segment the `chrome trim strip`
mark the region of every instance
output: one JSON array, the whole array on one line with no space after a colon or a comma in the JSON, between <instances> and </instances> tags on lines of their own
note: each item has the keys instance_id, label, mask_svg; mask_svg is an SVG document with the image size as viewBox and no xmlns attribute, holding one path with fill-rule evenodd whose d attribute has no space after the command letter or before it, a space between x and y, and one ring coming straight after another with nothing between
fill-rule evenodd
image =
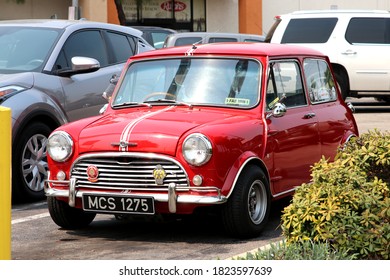
<instances>
[{"instance_id":1,"label":"chrome trim strip","mask_svg":"<svg viewBox=\"0 0 390 280\"><path fill-rule=\"evenodd\" d=\"M177 196L175 187L176 187L174 183L170 183L168 187L168 202L169 212L172 213L176 213L176 208Z\"/></svg>"},{"instance_id":2,"label":"chrome trim strip","mask_svg":"<svg viewBox=\"0 0 390 280\"><path fill-rule=\"evenodd\" d=\"M76 187L76 179L72 178L71 177L69 184L69 204L71 207L75 207Z\"/></svg>"},{"instance_id":3,"label":"chrome trim strip","mask_svg":"<svg viewBox=\"0 0 390 280\"><path fill-rule=\"evenodd\" d=\"M162 202L168 202L169 210L172 214L176 212L177 203L202 204L221 204L227 202L227 197L222 195L220 189L212 186L200 187L177 187L175 183L169 184L168 193L151 193L156 190L146 189L136 189L128 188L122 190L127 192L120 193L125 197L134 195L141 196L144 194L148 196L153 197L155 201ZM59 197L68 198L70 207L74 207L76 198L81 198L84 193L92 194L96 193L110 195L110 192L95 192L92 190L81 191L76 189L77 182L75 178L68 181L46 180L45 191L46 196L51 197ZM191 195L179 193L181 192L190 190L201 192L216 192L217 194L213 196ZM69 190L60 190L55 188L55 185L69 185ZM142 194L138 193L131 193L136 190L142 191ZM70 186L74 183L74 187ZM168 191L165 188L164 192Z\"/></svg>"}]
</instances>

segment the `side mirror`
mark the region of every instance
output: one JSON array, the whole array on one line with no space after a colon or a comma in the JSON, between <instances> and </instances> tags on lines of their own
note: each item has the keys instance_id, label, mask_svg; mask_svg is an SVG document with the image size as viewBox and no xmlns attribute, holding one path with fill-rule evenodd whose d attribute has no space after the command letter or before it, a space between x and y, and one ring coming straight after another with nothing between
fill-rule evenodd
<instances>
[{"instance_id":1,"label":"side mirror","mask_svg":"<svg viewBox=\"0 0 390 280\"><path fill-rule=\"evenodd\" d=\"M118 75L114 74L113 74L111 78L108 86L104 92L103 91L102 97L108 101L109 101L114 91L116 85L119 79Z\"/></svg>"},{"instance_id":2,"label":"side mirror","mask_svg":"<svg viewBox=\"0 0 390 280\"><path fill-rule=\"evenodd\" d=\"M266 118L268 119L272 117L276 117L277 118L279 117L283 117L287 111L287 110L286 106L282 103L278 102L273 106L272 111L268 114L267 114Z\"/></svg>"},{"instance_id":3,"label":"side mirror","mask_svg":"<svg viewBox=\"0 0 390 280\"><path fill-rule=\"evenodd\" d=\"M59 76L68 77L73 76L71 75L86 73L91 73L96 71L100 69L100 65L99 61L93 58L76 56L77 57L72 57L71 61L72 65L72 69L70 70L58 70L57 73Z\"/></svg>"}]
</instances>

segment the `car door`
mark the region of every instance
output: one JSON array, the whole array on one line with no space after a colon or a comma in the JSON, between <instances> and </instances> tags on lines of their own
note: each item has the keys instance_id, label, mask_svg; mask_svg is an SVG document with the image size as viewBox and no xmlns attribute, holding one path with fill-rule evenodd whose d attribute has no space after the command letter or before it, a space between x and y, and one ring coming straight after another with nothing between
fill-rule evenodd
<instances>
[{"instance_id":1,"label":"car door","mask_svg":"<svg viewBox=\"0 0 390 280\"><path fill-rule=\"evenodd\" d=\"M339 63L346 66L350 77L351 91L386 91L390 89L390 66L388 62L390 59L390 18L370 17L355 17L350 20L345 33L345 40L340 40L337 48L339 49L338 58Z\"/></svg>"},{"instance_id":2,"label":"car door","mask_svg":"<svg viewBox=\"0 0 390 280\"><path fill-rule=\"evenodd\" d=\"M64 45L56 64L57 68L63 68L70 67L71 63L70 61L72 57L77 56L91 57L97 59L100 64L100 68L97 72L89 73L77 74L70 77L65 77L61 78L65 99L64 105L69 121L73 121L82 118L97 115L102 106L107 102L102 96L103 91L106 89L113 74L120 74L126 60L135 53L137 42L130 35L113 32L97 30L87 30L76 32L70 36Z\"/></svg>"},{"instance_id":3,"label":"car door","mask_svg":"<svg viewBox=\"0 0 390 280\"><path fill-rule=\"evenodd\" d=\"M299 61L291 60L271 61L268 73L267 92L266 97L267 115L267 140L266 153L267 157L271 159L272 163L269 171L274 195L280 194L289 191L295 187L310 180L310 169L314 162L319 161L321 152L320 141L318 131L318 121L307 100L303 85ZM287 108L285 115L271 115L273 105L278 101L284 103Z\"/></svg>"},{"instance_id":4,"label":"car door","mask_svg":"<svg viewBox=\"0 0 390 280\"><path fill-rule=\"evenodd\" d=\"M319 59L308 58L304 60L304 74L307 88L309 92L309 98L319 123L319 129L321 144L321 154L328 159L333 159L345 133L351 129L349 122L346 121L346 116L348 115L347 108L341 105L337 95L336 85L329 66L325 60Z\"/></svg>"}]
</instances>

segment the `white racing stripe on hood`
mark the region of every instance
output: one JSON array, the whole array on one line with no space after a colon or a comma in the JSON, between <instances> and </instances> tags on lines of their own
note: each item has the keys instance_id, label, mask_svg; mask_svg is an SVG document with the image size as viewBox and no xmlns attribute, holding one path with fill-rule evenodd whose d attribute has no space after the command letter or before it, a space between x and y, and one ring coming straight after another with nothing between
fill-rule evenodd
<instances>
[{"instance_id":1,"label":"white racing stripe on hood","mask_svg":"<svg viewBox=\"0 0 390 280\"><path fill-rule=\"evenodd\" d=\"M120 139L120 143L125 142L129 142L131 134L135 126L141 122L143 120L156 115L162 112L168 111L169 110L175 107L176 106L170 106L160 110L146 114L134 120L127 124L125 128L122 132ZM124 147L123 148L120 144L119 149L119 151L128 151L128 146Z\"/></svg>"}]
</instances>

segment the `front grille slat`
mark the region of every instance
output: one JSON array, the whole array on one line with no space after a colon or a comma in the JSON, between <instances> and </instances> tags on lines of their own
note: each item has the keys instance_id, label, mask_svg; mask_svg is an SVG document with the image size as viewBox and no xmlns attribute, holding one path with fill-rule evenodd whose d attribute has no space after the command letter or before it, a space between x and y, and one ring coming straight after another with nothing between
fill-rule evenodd
<instances>
[{"instance_id":1,"label":"front grille slat","mask_svg":"<svg viewBox=\"0 0 390 280\"><path fill-rule=\"evenodd\" d=\"M123 154L105 156L103 153L91 156L79 158L75 163L71 172L71 176L77 179L77 183L78 187L89 188L107 188L111 189L116 188L120 189L123 188L151 189L155 188L162 189L167 189L170 183L174 183L178 186L183 187L189 186L187 174L181 166L176 162L169 159L165 159L158 158L154 159L149 156L144 158L138 155L134 156L128 154L124 156ZM161 166L167 173L162 185L158 185L153 177L153 171L157 166ZM99 171L98 182L91 182L88 180L87 169L90 165L96 166Z\"/></svg>"}]
</instances>

